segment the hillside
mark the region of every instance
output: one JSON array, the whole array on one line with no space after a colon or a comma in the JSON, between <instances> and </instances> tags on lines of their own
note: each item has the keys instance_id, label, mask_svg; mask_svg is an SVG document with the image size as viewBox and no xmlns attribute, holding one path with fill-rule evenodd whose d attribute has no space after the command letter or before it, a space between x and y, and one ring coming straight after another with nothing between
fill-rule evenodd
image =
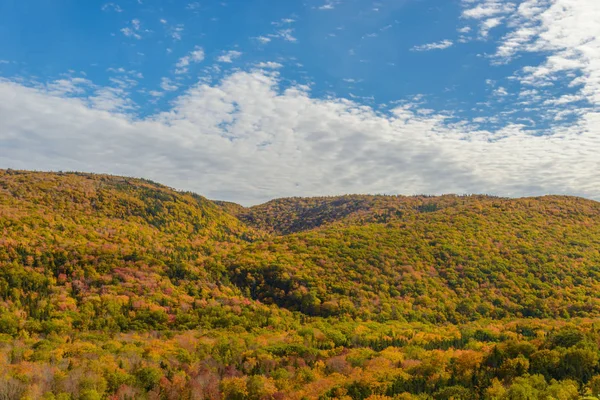
<instances>
[{"instance_id":1,"label":"hillside","mask_svg":"<svg viewBox=\"0 0 600 400\"><path fill-rule=\"evenodd\" d=\"M223 202L215 203L192 193L184 193L144 180L89 174L54 174L0 171L0 228L2 232L0 292L7 308L24 311L32 327L58 321L88 327L116 326L125 331L135 322L148 327L197 325L201 312L186 310L216 299L253 300L314 316L345 316L373 319L460 323L481 318L594 316L600 314L600 304L595 294L600 288L600 204L583 198L559 197L508 199L480 196L354 196L284 199L249 208Z\"/></svg>"},{"instance_id":2,"label":"hillside","mask_svg":"<svg viewBox=\"0 0 600 400\"><path fill-rule=\"evenodd\" d=\"M335 315L346 314L382 320L392 319L427 320L434 322L457 322L479 318L589 316L600 315L600 305L596 295L600 287L600 203L568 197L549 197L511 200L482 197L453 198L456 205L448 205L448 198L441 198L441 206L431 197L427 204L437 211L424 212L414 209L388 217L386 223L350 223L347 217L333 225L310 231L273 238L267 243L261 241L245 247L228 261L235 283L246 288L252 297L313 315ZM330 213L331 221L338 214Z\"/></svg>"},{"instance_id":3,"label":"hillside","mask_svg":"<svg viewBox=\"0 0 600 400\"><path fill-rule=\"evenodd\" d=\"M236 216L245 223L258 229L278 235L285 235L314 229L332 224L354 225L359 224L387 222L391 220L396 220L408 215L431 212L448 207L457 207L473 202L488 203L495 198L486 196L459 196L453 195L437 196L397 196L375 195L348 195L342 196L303 198L286 198L273 200L263 204L247 208L229 202L216 202L227 212Z\"/></svg>"},{"instance_id":4,"label":"hillside","mask_svg":"<svg viewBox=\"0 0 600 400\"><path fill-rule=\"evenodd\" d=\"M155 328L169 326L198 326L200 317L207 322L206 313L228 312L222 303L233 305L242 302L231 288L220 282L227 279L218 263L219 258L232 247L240 246L261 236L204 198L190 193L178 193L166 187L144 180L89 174L51 174L0 170L0 297L3 310L13 312L1 329L6 332L16 332L23 323L27 330L41 332L74 328L122 330ZM20 324L16 315L22 315Z\"/></svg>"},{"instance_id":5,"label":"hillside","mask_svg":"<svg viewBox=\"0 0 600 400\"><path fill-rule=\"evenodd\" d=\"M89 400L173 399L250 400L316 399L491 400L600 398L600 203L580 198L560 196L514 199L481 196L352 196L279 199L249 209L229 202L216 202L141 179L79 173L44 173L6 170L0 174L0 399Z\"/></svg>"}]
</instances>

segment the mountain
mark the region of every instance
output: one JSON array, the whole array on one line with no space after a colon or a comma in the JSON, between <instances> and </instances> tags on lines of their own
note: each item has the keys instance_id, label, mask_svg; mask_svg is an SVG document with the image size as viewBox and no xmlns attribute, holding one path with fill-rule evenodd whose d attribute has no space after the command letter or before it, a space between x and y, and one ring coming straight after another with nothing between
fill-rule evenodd
<instances>
[{"instance_id":1,"label":"mountain","mask_svg":"<svg viewBox=\"0 0 600 400\"><path fill-rule=\"evenodd\" d=\"M556 196L514 199L485 196L352 196L278 199L252 208L209 199L141 179L80 173L48 173L0 169L0 399L96 400L101 399L231 399L235 400L326 399L475 399L598 399L600 392L600 203L576 197Z\"/></svg>"},{"instance_id":2,"label":"mountain","mask_svg":"<svg viewBox=\"0 0 600 400\"><path fill-rule=\"evenodd\" d=\"M449 207L453 207L473 201L490 202L492 197L484 196L461 196L449 195L436 197L430 196L399 196L348 195L342 196L303 198L287 198L273 200L261 205L247 208L232 203L222 202L217 202L225 211L230 213L249 225L274 234L283 235L305 231L340 222L346 225L383 222L401 217L407 214L430 212Z\"/></svg>"},{"instance_id":3,"label":"mountain","mask_svg":"<svg viewBox=\"0 0 600 400\"><path fill-rule=\"evenodd\" d=\"M505 199L476 196L429 198L363 197L350 196L334 199L316 199L314 207L306 207L309 201L299 198L297 207L288 199L251 210L255 222L277 220L277 210L281 210L286 227L276 223L267 230L283 232L291 227L302 232L272 238L269 242L260 241L241 248L239 253L227 260L234 282L254 298L313 315L350 315L379 320L397 319L459 322L481 318L587 316L600 316L600 303L596 295L600 287L600 203L578 198L556 197ZM308 215L307 226L321 226L312 230L300 226L301 215ZM378 204L374 209L364 204Z\"/></svg>"},{"instance_id":4,"label":"mountain","mask_svg":"<svg viewBox=\"0 0 600 400\"><path fill-rule=\"evenodd\" d=\"M181 193L146 180L110 176L73 173L51 174L0 170L0 297L4 309L23 315L27 331L46 332L58 329L97 329L124 330L199 325L199 319L206 321L206 313L226 312L222 303L248 303L235 294L235 289L221 282L228 279L219 264L219 257L233 247L241 246L261 236L203 197L190 193ZM15 320L3 329L10 332L18 328Z\"/></svg>"}]
</instances>

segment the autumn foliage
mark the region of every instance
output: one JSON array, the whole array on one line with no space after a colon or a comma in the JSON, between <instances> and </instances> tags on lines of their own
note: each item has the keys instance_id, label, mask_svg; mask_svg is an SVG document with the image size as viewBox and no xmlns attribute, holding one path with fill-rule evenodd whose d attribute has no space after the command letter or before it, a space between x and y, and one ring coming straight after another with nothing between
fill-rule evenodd
<instances>
[{"instance_id":1,"label":"autumn foliage","mask_svg":"<svg viewBox=\"0 0 600 400\"><path fill-rule=\"evenodd\" d=\"M552 196L536 198L510 199L482 196L355 196L280 199L248 209L232 203L216 202L141 179L78 173L41 173L5 170L0 177L0 399L476 399L575 399L600 395L600 300L600 203L578 198Z\"/></svg>"}]
</instances>

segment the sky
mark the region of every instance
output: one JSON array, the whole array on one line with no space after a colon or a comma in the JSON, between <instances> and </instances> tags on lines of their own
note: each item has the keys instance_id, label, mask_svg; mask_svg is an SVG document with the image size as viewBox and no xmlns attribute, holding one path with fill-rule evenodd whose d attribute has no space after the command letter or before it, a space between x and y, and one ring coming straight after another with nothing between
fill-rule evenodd
<instances>
[{"instance_id":1,"label":"sky","mask_svg":"<svg viewBox=\"0 0 600 400\"><path fill-rule=\"evenodd\" d=\"M2 0L0 10L0 168L54 171L85 171L147 178L181 190L190 190L207 197L252 205L279 197L333 195L352 193L411 194L478 193L513 197L564 194L600 199L600 0L232 0L214 1L164 0Z\"/></svg>"}]
</instances>

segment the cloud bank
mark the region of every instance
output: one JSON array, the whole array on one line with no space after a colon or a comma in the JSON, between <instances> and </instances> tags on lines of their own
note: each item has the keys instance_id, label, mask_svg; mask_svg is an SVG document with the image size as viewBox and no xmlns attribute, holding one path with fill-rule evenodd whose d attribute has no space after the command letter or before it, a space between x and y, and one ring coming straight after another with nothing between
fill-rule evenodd
<instances>
[{"instance_id":1,"label":"cloud bank","mask_svg":"<svg viewBox=\"0 0 600 400\"><path fill-rule=\"evenodd\" d=\"M329 195L347 193L485 193L515 196L551 193L567 193L600 199L600 180L597 175L600 164L600 113L588 113L569 128L558 128L548 135L531 134L518 125L509 125L496 132L477 130L467 122L449 123L445 115L419 112L417 105L405 104L383 114L368 107L342 98L324 99L313 98L305 86L294 86L282 89L277 73L255 70L234 72L215 84L199 83L177 98L170 110L137 121L105 104L97 105L88 99L68 97L68 91L26 86L6 80L0 82L0 165L10 168L90 171L146 177L180 189L192 190L209 197L254 204L276 197L289 196ZM64 81L59 86L70 88Z\"/></svg>"}]
</instances>

